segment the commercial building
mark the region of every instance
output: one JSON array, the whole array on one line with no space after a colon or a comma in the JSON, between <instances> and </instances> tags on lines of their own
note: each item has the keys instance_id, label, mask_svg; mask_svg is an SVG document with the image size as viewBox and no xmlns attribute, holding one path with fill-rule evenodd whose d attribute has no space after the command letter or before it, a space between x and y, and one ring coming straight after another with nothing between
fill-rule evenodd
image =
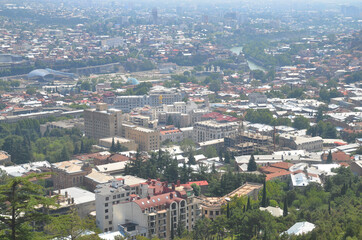
<instances>
[{"instance_id":1,"label":"commercial building","mask_svg":"<svg viewBox=\"0 0 362 240\"><path fill-rule=\"evenodd\" d=\"M160 137L159 131L151 129L140 127L134 125L122 124L122 136L128 139L130 139L134 140L137 145L138 143L139 150L144 151L156 150L159 149L160 145Z\"/></svg>"},{"instance_id":2,"label":"commercial building","mask_svg":"<svg viewBox=\"0 0 362 240\"><path fill-rule=\"evenodd\" d=\"M198 142L202 142L223 138L232 134L236 132L238 127L238 124L234 122L223 123L219 123L215 121L211 120L207 121L204 121L195 123L194 128L194 132L193 137L194 141Z\"/></svg>"},{"instance_id":3,"label":"commercial building","mask_svg":"<svg viewBox=\"0 0 362 240\"><path fill-rule=\"evenodd\" d=\"M97 139L108 137L112 137L120 134L121 130L122 116L122 111L117 110L113 109L108 109L107 104L103 103L96 103L96 109L88 109L84 110L84 116L85 132L86 136Z\"/></svg>"}]
</instances>

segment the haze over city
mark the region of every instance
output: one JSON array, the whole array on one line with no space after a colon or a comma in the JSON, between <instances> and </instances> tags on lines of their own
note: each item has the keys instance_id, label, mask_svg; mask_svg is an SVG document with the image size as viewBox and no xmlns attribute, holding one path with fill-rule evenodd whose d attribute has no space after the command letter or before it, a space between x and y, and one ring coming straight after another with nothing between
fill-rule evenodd
<instances>
[{"instance_id":1,"label":"haze over city","mask_svg":"<svg viewBox=\"0 0 362 240\"><path fill-rule=\"evenodd\" d=\"M362 0L265 0L261 1L239 0L142 0L127 1L107 0L18 0L0 1L0 238L12 240L66 240L177 239L191 240L230 239L353 240L362 239L362 67Z\"/></svg>"}]
</instances>

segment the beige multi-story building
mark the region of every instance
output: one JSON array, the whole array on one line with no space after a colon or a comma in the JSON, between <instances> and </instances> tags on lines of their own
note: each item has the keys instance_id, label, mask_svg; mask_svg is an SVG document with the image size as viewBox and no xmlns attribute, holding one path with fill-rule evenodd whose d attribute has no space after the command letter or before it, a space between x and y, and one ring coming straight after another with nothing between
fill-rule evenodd
<instances>
[{"instance_id":1,"label":"beige multi-story building","mask_svg":"<svg viewBox=\"0 0 362 240\"><path fill-rule=\"evenodd\" d=\"M220 139L230 135L236 132L238 128L238 124L236 122L220 123L217 122L212 120L207 120L209 121L204 121L195 123L194 127L194 131L193 135L194 141L199 142L203 142L212 140L216 139Z\"/></svg>"},{"instance_id":2,"label":"beige multi-story building","mask_svg":"<svg viewBox=\"0 0 362 240\"><path fill-rule=\"evenodd\" d=\"M133 140L138 144L139 150L144 151L156 150L160 148L160 134L158 130L155 130L128 124L122 124L122 136L128 139L132 139Z\"/></svg>"},{"instance_id":3,"label":"beige multi-story building","mask_svg":"<svg viewBox=\"0 0 362 240\"><path fill-rule=\"evenodd\" d=\"M122 111L114 109L108 109L107 104L103 103L96 103L96 109L88 109L84 110L84 118L85 132L86 136L96 139L104 138L108 137L112 137L120 134L121 130L122 118Z\"/></svg>"},{"instance_id":4,"label":"beige multi-story building","mask_svg":"<svg viewBox=\"0 0 362 240\"><path fill-rule=\"evenodd\" d=\"M245 183L245 184L236 189L228 194L222 197L205 197L201 198L202 200L201 206L202 212L202 216L207 218L214 219L220 215L221 215L222 211L222 206L226 205L227 203L230 199L231 198L235 196L239 197L244 196L249 196L253 199L255 200L258 198L258 194L261 189L262 189L263 185L258 183Z\"/></svg>"},{"instance_id":5,"label":"beige multi-story building","mask_svg":"<svg viewBox=\"0 0 362 240\"><path fill-rule=\"evenodd\" d=\"M92 168L90 167L88 163L85 163L79 160L69 160L71 161L67 161L55 163L51 165L52 172L55 172L52 176L53 183L54 185L54 189L60 189L78 186L78 187L83 185L84 177L90 173L92 172Z\"/></svg>"},{"instance_id":6,"label":"beige multi-story building","mask_svg":"<svg viewBox=\"0 0 362 240\"><path fill-rule=\"evenodd\" d=\"M311 152L323 151L323 140L321 137L317 136L313 137L299 136L295 136L288 134L281 134L279 137L279 142L280 146L284 147L288 147L295 150L305 150Z\"/></svg>"}]
</instances>

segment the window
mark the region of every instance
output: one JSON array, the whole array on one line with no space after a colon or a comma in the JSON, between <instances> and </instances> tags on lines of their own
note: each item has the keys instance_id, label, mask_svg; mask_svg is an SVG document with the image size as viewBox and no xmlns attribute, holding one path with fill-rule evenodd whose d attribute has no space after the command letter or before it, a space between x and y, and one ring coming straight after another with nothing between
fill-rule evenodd
<instances>
[{"instance_id":1,"label":"window","mask_svg":"<svg viewBox=\"0 0 362 240\"><path fill-rule=\"evenodd\" d=\"M113 195L113 199L116 199L116 195Z\"/></svg>"},{"instance_id":2,"label":"window","mask_svg":"<svg viewBox=\"0 0 362 240\"><path fill-rule=\"evenodd\" d=\"M112 231L113 228L111 227L110 226L109 231Z\"/></svg>"},{"instance_id":3,"label":"window","mask_svg":"<svg viewBox=\"0 0 362 240\"><path fill-rule=\"evenodd\" d=\"M205 210L205 214L207 214L207 210Z\"/></svg>"},{"instance_id":4,"label":"window","mask_svg":"<svg viewBox=\"0 0 362 240\"><path fill-rule=\"evenodd\" d=\"M213 215L213 211L210 211L210 215Z\"/></svg>"},{"instance_id":5,"label":"window","mask_svg":"<svg viewBox=\"0 0 362 240\"><path fill-rule=\"evenodd\" d=\"M109 199L109 197L105 197L107 198L104 200L108 201Z\"/></svg>"},{"instance_id":6,"label":"window","mask_svg":"<svg viewBox=\"0 0 362 240\"><path fill-rule=\"evenodd\" d=\"M109 216L107 215L106 214L105 219L109 219Z\"/></svg>"},{"instance_id":7,"label":"window","mask_svg":"<svg viewBox=\"0 0 362 240\"><path fill-rule=\"evenodd\" d=\"M105 213L108 213L108 209L105 209Z\"/></svg>"},{"instance_id":8,"label":"window","mask_svg":"<svg viewBox=\"0 0 362 240\"><path fill-rule=\"evenodd\" d=\"M105 207L108 207L108 203L105 203Z\"/></svg>"},{"instance_id":9,"label":"window","mask_svg":"<svg viewBox=\"0 0 362 240\"><path fill-rule=\"evenodd\" d=\"M219 215L219 211L216 211L215 214L218 215Z\"/></svg>"},{"instance_id":10,"label":"window","mask_svg":"<svg viewBox=\"0 0 362 240\"><path fill-rule=\"evenodd\" d=\"M109 221L110 226L112 223L112 221Z\"/></svg>"},{"instance_id":11,"label":"window","mask_svg":"<svg viewBox=\"0 0 362 240\"><path fill-rule=\"evenodd\" d=\"M105 227L104 232L108 232L108 228L106 228Z\"/></svg>"},{"instance_id":12,"label":"window","mask_svg":"<svg viewBox=\"0 0 362 240\"><path fill-rule=\"evenodd\" d=\"M117 198L120 198L120 194L119 195L118 193Z\"/></svg>"}]
</instances>

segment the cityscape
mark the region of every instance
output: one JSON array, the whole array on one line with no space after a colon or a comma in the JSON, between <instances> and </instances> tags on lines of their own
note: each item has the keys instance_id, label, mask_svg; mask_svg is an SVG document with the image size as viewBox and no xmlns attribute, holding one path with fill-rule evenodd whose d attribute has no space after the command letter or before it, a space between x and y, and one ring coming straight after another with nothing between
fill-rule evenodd
<instances>
[{"instance_id":1,"label":"cityscape","mask_svg":"<svg viewBox=\"0 0 362 240\"><path fill-rule=\"evenodd\" d=\"M199 0L124 0L61 0L0 0L0 239L17 240L98 240L145 239L248 240L318 240L362 240L362 0L312 0L211 1Z\"/></svg>"}]
</instances>

